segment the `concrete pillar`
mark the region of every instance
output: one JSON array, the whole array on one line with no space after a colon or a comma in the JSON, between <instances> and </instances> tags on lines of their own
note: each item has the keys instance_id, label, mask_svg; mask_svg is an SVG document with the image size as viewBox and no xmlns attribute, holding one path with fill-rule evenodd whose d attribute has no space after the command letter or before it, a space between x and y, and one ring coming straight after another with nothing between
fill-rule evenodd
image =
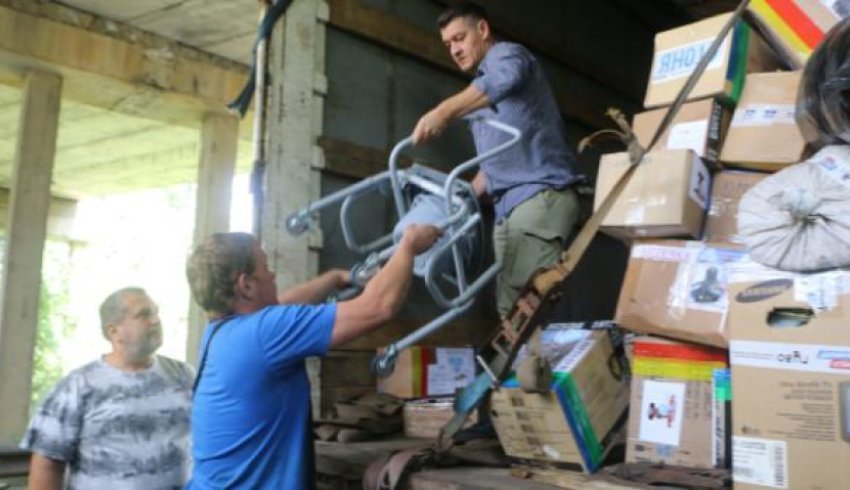
<instances>
[{"instance_id":1,"label":"concrete pillar","mask_svg":"<svg viewBox=\"0 0 850 490\"><path fill-rule=\"evenodd\" d=\"M60 76L48 72L32 71L27 74L24 87L18 137L12 172L12 186L7 217L7 230L3 272L3 295L0 307L0 406L0 444L17 444L27 424L32 380L33 355L36 338L43 252L46 233L51 182L55 153L59 117L62 80Z\"/></svg>"},{"instance_id":2,"label":"concrete pillar","mask_svg":"<svg viewBox=\"0 0 850 490\"><path fill-rule=\"evenodd\" d=\"M197 244L212 233L229 231L232 183L237 155L238 121L234 116L211 114L204 118L201 133L201 149L197 183L196 212L194 238L193 243ZM198 350L206 322L202 310L191 300L187 333L186 359L190 364L197 365Z\"/></svg>"}]
</instances>

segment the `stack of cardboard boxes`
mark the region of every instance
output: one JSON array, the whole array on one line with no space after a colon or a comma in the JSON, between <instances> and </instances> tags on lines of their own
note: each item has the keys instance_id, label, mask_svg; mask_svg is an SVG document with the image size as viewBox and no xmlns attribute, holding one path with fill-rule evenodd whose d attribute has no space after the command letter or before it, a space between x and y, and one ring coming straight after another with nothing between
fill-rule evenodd
<instances>
[{"instance_id":1,"label":"stack of cardboard boxes","mask_svg":"<svg viewBox=\"0 0 850 490\"><path fill-rule=\"evenodd\" d=\"M471 383L475 376L474 348L450 348L414 346L400 352L394 370L390 376L377 378L377 391L406 400L403 412L405 436L415 438L434 438L453 415L452 397L459 390ZM473 423L476 418L472 418L468 423Z\"/></svg>"},{"instance_id":2,"label":"stack of cardboard boxes","mask_svg":"<svg viewBox=\"0 0 850 490\"><path fill-rule=\"evenodd\" d=\"M809 56L831 28L850 13L848 3L843 0L752 0L748 10L753 14L752 19L761 32L767 37L785 63L796 68L802 68Z\"/></svg>"},{"instance_id":3,"label":"stack of cardboard boxes","mask_svg":"<svg viewBox=\"0 0 850 490\"><path fill-rule=\"evenodd\" d=\"M768 174L803 160L806 143L793 117L801 71L778 71L777 53L788 63L778 39L789 33L764 20L765 9L798 12L792 21L804 24L799 15L821 16L825 2L770 1L753 3L763 20L757 23L776 49L768 51L762 38L741 21L731 32L668 129L645 157L603 224L603 232L630 242L631 253L614 320L625 329L641 334L632 343L632 383L626 459L631 462L650 461L701 468L732 467L736 488L850 488L850 332L850 272L837 271L806 275L792 275L750 263L736 235L737 204L744 193ZM689 74L729 16L722 15L658 35L646 99L647 112L635 115L633 126L640 143L648 145L667 109ZM600 163L596 200L599 205L629 165L625 153L604 156Z\"/></svg>"},{"instance_id":4,"label":"stack of cardboard boxes","mask_svg":"<svg viewBox=\"0 0 850 490\"><path fill-rule=\"evenodd\" d=\"M732 448L735 488L749 490L768 488L806 489L850 488L850 382L850 271L832 271L815 274L790 274L749 263L740 263L732 272L729 287L730 304L727 325L730 335L730 358L732 366L733 431Z\"/></svg>"},{"instance_id":5,"label":"stack of cardboard boxes","mask_svg":"<svg viewBox=\"0 0 850 490\"><path fill-rule=\"evenodd\" d=\"M741 20L727 36L685 104L645 157L604 221L602 231L630 243L631 254L617 306L615 324L636 334L627 347L628 361L620 362L614 327L578 328L574 325L553 325L543 332L543 353L554 370L550 393L525 393L512 378L492 393L490 415L506 454L519 458L580 466L589 473L598 469L615 443L625 441L627 462L656 462L693 468L732 468L736 488L834 489L850 488L850 321L850 271L832 271L808 275L790 274L758 266L749 260L737 234L737 205L744 194L768 174L802 160L806 144L793 116L801 71L777 71L791 56L804 57L812 50L795 50L794 29L807 22L825 26L823 7L834 11L838 2L756 0L752 3L759 29L772 44L769 50L762 36ZM731 16L727 14L658 34L645 103L648 110L635 116L633 126L640 143L648 146L666 111L703 54ZM400 360L402 384L383 383L383 390L409 397L431 394L425 383L409 381L428 378L425 359L434 353L413 350ZM597 208L629 166L628 155L621 153L602 157L596 187Z\"/></svg>"},{"instance_id":6,"label":"stack of cardboard boxes","mask_svg":"<svg viewBox=\"0 0 850 490\"><path fill-rule=\"evenodd\" d=\"M519 458L576 466L591 474L598 469L611 449L622 441L629 399L627 369L622 352L622 338L616 328L604 322L597 322L592 329L586 329L580 324L553 324L542 332L543 355L552 367L553 379L550 392L542 394L524 392L515 377L509 379L491 396L490 417L506 454ZM521 350L515 365L521 361L525 353Z\"/></svg>"}]
</instances>

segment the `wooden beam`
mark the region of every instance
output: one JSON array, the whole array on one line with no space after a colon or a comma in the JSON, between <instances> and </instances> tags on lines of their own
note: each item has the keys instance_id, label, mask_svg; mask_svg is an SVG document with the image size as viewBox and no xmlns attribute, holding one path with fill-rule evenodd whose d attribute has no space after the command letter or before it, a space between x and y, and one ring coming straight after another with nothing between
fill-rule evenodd
<instances>
[{"instance_id":1,"label":"wooden beam","mask_svg":"<svg viewBox=\"0 0 850 490\"><path fill-rule=\"evenodd\" d=\"M29 72L26 78L13 173L13 184L7 221L8 225L2 281L3 285L2 307L0 313L0 386L0 445L18 442L28 422L33 364L33 355L37 330L43 253L59 116L62 79L55 74L44 72Z\"/></svg>"},{"instance_id":2,"label":"wooden beam","mask_svg":"<svg viewBox=\"0 0 850 490\"><path fill-rule=\"evenodd\" d=\"M236 96L247 78L248 70L245 66L186 46L168 39L52 2L48 3L16 0L0 0L0 83L21 85L25 71L32 69L48 70L61 74L64 79L63 97L97 107L177 125L198 128L207 113L227 114L226 104ZM247 139L251 138L250 118L245 118L242 136Z\"/></svg>"},{"instance_id":3,"label":"wooden beam","mask_svg":"<svg viewBox=\"0 0 850 490\"><path fill-rule=\"evenodd\" d=\"M229 231L230 223L231 191L237 156L238 121L235 117L210 114L204 120L201 135L201 144L200 161L198 167L195 225L193 243L197 245L212 233ZM206 323L205 315L195 301L190 299L186 351L186 361L197 366L198 349Z\"/></svg>"},{"instance_id":4,"label":"wooden beam","mask_svg":"<svg viewBox=\"0 0 850 490\"><path fill-rule=\"evenodd\" d=\"M323 171L349 178L361 179L369 177L386 170L388 166L389 151L382 150L360 145L346 141L323 136L318 139L318 145L324 152ZM401 167L408 166L414 162L410 157L402 156L400 160Z\"/></svg>"},{"instance_id":5,"label":"wooden beam","mask_svg":"<svg viewBox=\"0 0 850 490\"><path fill-rule=\"evenodd\" d=\"M418 26L377 8L369 7L362 4L362 0L330 0L330 25L342 30L356 35L447 71L459 77L462 75L448 54L437 33L426 30ZM566 93L553 87L562 114L592 128L608 127L608 122L604 116L607 105L583 98L582 94Z\"/></svg>"},{"instance_id":6,"label":"wooden beam","mask_svg":"<svg viewBox=\"0 0 850 490\"><path fill-rule=\"evenodd\" d=\"M360 36L455 73L459 70L450 57L446 48L439 39L438 33L429 31L380 9L364 5L361 0L330 0L330 25Z\"/></svg>"},{"instance_id":7,"label":"wooden beam","mask_svg":"<svg viewBox=\"0 0 850 490\"><path fill-rule=\"evenodd\" d=\"M473 312L455 320L423 339L416 345L445 347L458 346L477 346L484 343L498 325L498 320L494 318L483 318ZM368 334L336 348L336 350L374 350L388 345L401 339L424 325L430 318L424 318L408 312Z\"/></svg>"},{"instance_id":8,"label":"wooden beam","mask_svg":"<svg viewBox=\"0 0 850 490\"><path fill-rule=\"evenodd\" d=\"M321 136L317 142L324 152L323 171L350 178L363 179L387 169L388 152L373 148L359 145L342 140Z\"/></svg>"}]
</instances>

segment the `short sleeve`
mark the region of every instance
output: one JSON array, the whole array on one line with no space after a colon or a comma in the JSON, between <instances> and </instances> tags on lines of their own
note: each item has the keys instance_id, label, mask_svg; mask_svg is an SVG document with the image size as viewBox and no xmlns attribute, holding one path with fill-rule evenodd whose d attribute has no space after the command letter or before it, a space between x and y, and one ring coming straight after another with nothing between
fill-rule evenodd
<instances>
[{"instance_id":1,"label":"short sleeve","mask_svg":"<svg viewBox=\"0 0 850 490\"><path fill-rule=\"evenodd\" d=\"M186 389L191 389L194 383L196 373L193 367L186 363L181 361L164 356L157 356L160 362L160 365L166 375L174 381L179 386Z\"/></svg>"},{"instance_id":2,"label":"short sleeve","mask_svg":"<svg viewBox=\"0 0 850 490\"><path fill-rule=\"evenodd\" d=\"M44 401L31 420L20 444L20 448L57 460L68 462L73 458L78 446L83 423L84 405L84 379L80 373L73 373L62 380L49 392Z\"/></svg>"},{"instance_id":3,"label":"short sleeve","mask_svg":"<svg viewBox=\"0 0 850 490\"><path fill-rule=\"evenodd\" d=\"M491 104L497 104L524 84L528 78L532 64L530 54L521 46L505 43L498 43L491 48L478 68L478 72L472 84L487 96Z\"/></svg>"},{"instance_id":4,"label":"short sleeve","mask_svg":"<svg viewBox=\"0 0 850 490\"><path fill-rule=\"evenodd\" d=\"M325 356L330 348L331 336L336 314L336 304L314 306L290 305L269 307L260 312L261 316L257 332L260 347L273 371L280 371L310 356Z\"/></svg>"}]
</instances>

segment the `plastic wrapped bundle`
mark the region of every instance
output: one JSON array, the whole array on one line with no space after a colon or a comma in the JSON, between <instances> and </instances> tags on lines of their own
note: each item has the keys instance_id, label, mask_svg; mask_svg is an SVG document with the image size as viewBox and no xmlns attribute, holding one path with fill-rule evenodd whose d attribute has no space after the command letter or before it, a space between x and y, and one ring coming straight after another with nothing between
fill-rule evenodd
<instances>
[{"instance_id":1,"label":"plastic wrapped bundle","mask_svg":"<svg viewBox=\"0 0 850 490\"><path fill-rule=\"evenodd\" d=\"M765 179L748 191L739 204L738 231L753 260L768 266L787 271L811 271L850 266L850 145L834 145L825 147L807 161L787 168Z\"/></svg>"},{"instance_id":2,"label":"plastic wrapped bundle","mask_svg":"<svg viewBox=\"0 0 850 490\"><path fill-rule=\"evenodd\" d=\"M436 225L448 218L445 212L443 199L433 194L420 194L413 201L406 215L400 218L393 231L393 236L396 243L400 241L406 227L411 224L432 224ZM462 263L465 265L465 272L469 278L473 275L477 265L475 253L480 250L481 236L479 227L473 227L471 231L458 240ZM426 269L431 258L450 238L450 233L445 233L432 248L416 257L414 264L414 274L419 277L425 277ZM454 276L454 265L451 252L446 252L439 260L435 267L436 276Z\"/></svg>"}]
</instances>

